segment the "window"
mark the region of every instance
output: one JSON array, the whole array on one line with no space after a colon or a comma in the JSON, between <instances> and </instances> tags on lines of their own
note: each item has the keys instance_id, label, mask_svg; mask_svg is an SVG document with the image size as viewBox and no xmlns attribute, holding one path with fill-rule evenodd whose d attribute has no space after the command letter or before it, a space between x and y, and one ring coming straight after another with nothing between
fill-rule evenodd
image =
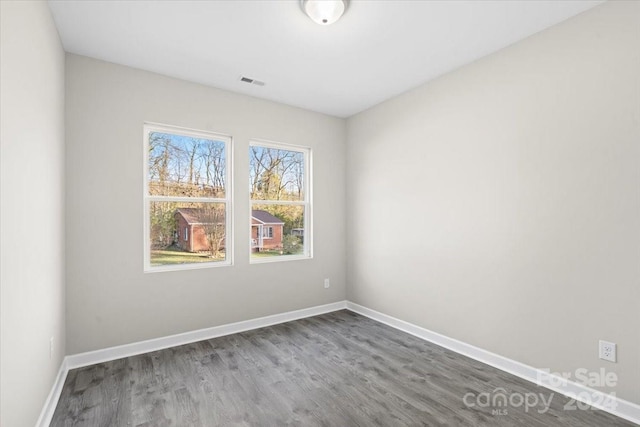
<instances>
[{"instance_id":1,"label":"window","mask_svg":"<svg viewBox=\"0 0 640 427\"><path fill-rule=\"evenodd\" d=\"M231 192L230 177L231 137L169 126L146 124L144 128L144 158L145 178L144 193L145 271L160 271L207 267L231 264L231 217ZM180 229L185 231L181 239Z\"/></svg>"},{"instance_id":2,"label":"window","mask_svg":"<svg viewBox=\"0 0 640 427\"><path fill-rule=\"evenodd\" d=\"M269 239L273 238L273 227L263 227L263 232L262 234L264 238L268 238Z\"/></svg>"},{"instance_id":3,"label":"window","mask_svg":"<svg viewBox=\"0 0 640 427\"><path fill-rule=\"evenodd\" d=\"M249 148L249 164L251 219L251 262L262 262L308 258L312 257L311 228L311 153L308 148L258 141L252 141Z\"/></svg>"}]
</instances>

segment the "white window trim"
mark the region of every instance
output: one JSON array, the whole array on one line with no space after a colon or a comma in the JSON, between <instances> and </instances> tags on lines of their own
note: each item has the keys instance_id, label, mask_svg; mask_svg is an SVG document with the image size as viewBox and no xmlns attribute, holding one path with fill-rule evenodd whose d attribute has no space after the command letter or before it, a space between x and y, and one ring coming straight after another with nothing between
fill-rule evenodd
<instances>
[{"instance_id":1,"label":"white window trim","mask_svg":"<svg viewBox=\"0 0 640 427\"><path fill-rule=\"evenodd\" d=\"M305 210L304 223L305 234L304 238L302 255L286 255L260 258L252 256L251 246L249 249L249 260L250 264L262 264L313 259L313 196L312 167L313 163L312 158L312 149L309 147L258 139L250 139L249 148L253 146L258 146L277 149L296 151L304 153L304 163L305 197L303 201L254 200L249 197L249 213L253 210L253 205L293 205L304 206Z\"/></svg>"},{"instance_id":2,"label":"white window trim","mask_svg":"<svg viewBox=\"0 0 640 427\"><path fill-rule=\"evenodd\" d=\"M144 273L149 273L223 267L233 265L233 249L234 235L233 212L233 154L234 146L232 137L221 133L193 129L150 122L145 122L143 126L143 236L144 258ZM154 196L149 195L148 180L148 150L149 136L150 132L159 132L204 139L224 141L225 145L226 167L225 172L225 198ZM225 261L208 262L173 265L151 266L150 257L151 253L150 242L149 206L152 201L165 201L199 203L203 202L210 203L225 203Z\"/></svg>"}]
</instances>

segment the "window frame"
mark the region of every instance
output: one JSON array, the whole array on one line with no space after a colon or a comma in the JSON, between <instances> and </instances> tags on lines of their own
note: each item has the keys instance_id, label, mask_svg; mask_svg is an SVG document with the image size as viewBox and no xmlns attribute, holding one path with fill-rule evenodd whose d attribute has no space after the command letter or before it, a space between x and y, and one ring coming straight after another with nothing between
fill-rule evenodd
<instances>
[{"instance_id":1,"label":"window frame","mask_svg":"<svg viewBox=\"0 0 640 427\"><path fill-rule=\"evenodd\" d=\"M234 227L233 220L233 152L234 146L232 136L218 132L194 129L151 122L144 122L143 127L143 240L144 254L143 269L144 273L151 273L171 271L179 271L232 266L233 262ZM149 194L149 137L151 132L157 132L175 135L223 142L225 146L225 198L162 196L153 196ZM150 230L150 202L216 203L225 203L225 260L197 263L151 266Z\"/></svg>"},{"instance_id":2,"label":"window frame","mask_svg":"<svg viewBox=\"0 0 640 427\"><path fill-rule=\"evenodd\" d=\"M304 199L300 201L251 199L251 195L249 192L249 231L250 237L252 223L251 218L251 214L254 205L283 205L304 206L304 216L303 253L299 255L287 255L268 257L256 257L252 256L252 244L249 248L249 264L261 264L305 260L313 259L313 197L312 168L313 162L312 157L313 153L311 147L253 138L249 142L248 151L254 146L298 152L303 153L304 161ZM250 157L247 164L248 168L247 171L249 177L250 175Z\"/></svg>"}]
</instances>

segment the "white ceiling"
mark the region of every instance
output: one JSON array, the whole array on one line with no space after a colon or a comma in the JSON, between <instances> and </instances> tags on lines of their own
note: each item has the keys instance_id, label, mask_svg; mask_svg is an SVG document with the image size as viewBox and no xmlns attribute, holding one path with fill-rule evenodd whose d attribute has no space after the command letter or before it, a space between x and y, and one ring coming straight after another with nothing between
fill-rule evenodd
<instances>
[{"instance_id":1,"label":"white ceiling","mask_svg":"<svg viewBox=\"0 0 640 427\"><path fill-rule=\"evenodd\" d=\"M560 0L508 1L434 1L370 0L352 1L342 19L330 26L319 26L302 13L297 0L230 1L95 1L71 1L49 0L50 6L66 51L275 101L340 117L347 117L469 62L493 52L601 3L601 1ZM239 82L241 74L267 83L264 87Z\"/></svg>"}]
</instances>

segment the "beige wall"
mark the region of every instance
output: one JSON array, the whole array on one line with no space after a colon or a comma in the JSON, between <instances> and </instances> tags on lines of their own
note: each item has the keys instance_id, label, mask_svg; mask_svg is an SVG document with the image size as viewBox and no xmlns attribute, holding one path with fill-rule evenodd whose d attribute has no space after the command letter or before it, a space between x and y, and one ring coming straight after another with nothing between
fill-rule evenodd
<instances>
[{"instance_id":1,"label":"beige wall","mask_svg":"<svg viewBox=\"0 0 640 427\"><path fill-rule=\"evenodd\" d=\"M74 55L67 55L66 123L67 127L67 350L70 354L138 341L343 300L345 296L345 121L291 107ZM142 186L143 182L143 125L145 121L155 122L223 133L234 136L235 265L231 267L143 274ZM248 143L252 137L312 147L314 159L314 259L249 265ZM332 288L323 289L324 277L331 278Z\"/></svg>"},{"instance_id":2,"label":"beige wall","mask_svg":"<svg viewBox=\"0 0 640 427\"><path fill-rule=\"evenodd\" d=\"M46 2L15 2L1 1L0 6L0 99L1 181L0 194L1 276L0 297L1 348L0 387L1 393L0 426L31 426L35 424L61 364L65 349L64 290L64 53ZM54 351L50 358L50 337L54 337Z\"/></svg>"},{"instance_id":3,"label":"beige wall","mask_svg":"<svg viewBox=\"0 0 640 427\"><path fill-rule=\"evenodd\" d=\"M560 372L603 367L620 375L617 396L640 404L640 2L610 2L349 119L347 167L348 199L348 298L357 303L522 362ZM618 343L618 364L598 360L597 350L599 338Z\"/></svg>"},{"instance_id":4,"label":"beige wall","mask_svg":"<svg viewBox=\"0 0 640 427\"><path fill-rule=\"evenodd\" d=\"M64 240L66 236L68 355L341 300L350 300L536 367L560 371L604 367L619 374L618 396L640 404L640 106L640 3L613 1L351 118L343 120L74 55L67 55L66 124L66 231L64 225L64 56L45 2L1 2L1 216L2 426L34 424L65 352ZM142 248L142 125L144 120L232 134L235 146L235 267L144 274ZM314 151L314 260L249 265L247 150L251 137L311 146ZM598 338L618 342L618 364L602 362L597 357ZM49 338L56 340L53 357L49 359ZM324 290L323 278L331 278L332 288ZM13 244L28 239L34 246Z\"/></svg>"}]
</instances>

